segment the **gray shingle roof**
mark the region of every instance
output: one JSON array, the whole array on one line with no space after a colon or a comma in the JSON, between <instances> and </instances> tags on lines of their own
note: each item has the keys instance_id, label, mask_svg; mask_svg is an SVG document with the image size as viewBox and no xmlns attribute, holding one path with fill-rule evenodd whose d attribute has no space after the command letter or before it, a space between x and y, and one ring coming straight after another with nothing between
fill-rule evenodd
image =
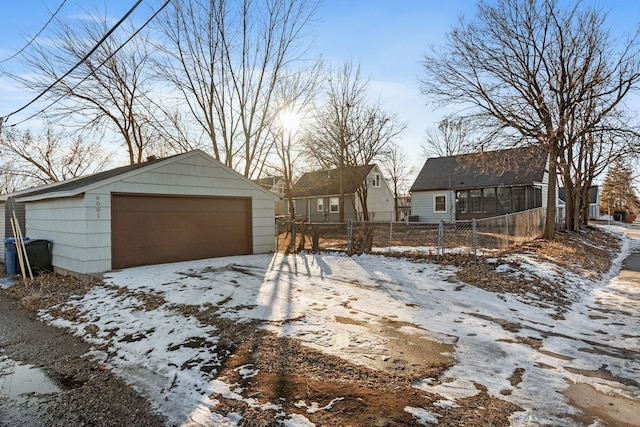
<instances>
[{"instance_id":1,"label":"gray shingle roof","mask_svg":"<svg viewBox=\"0 0 640 427\"><path fill-rule=\"evenodd\" d=\"M504 150L491 151L428 159L420 172L411 188L410 192L451 189L453 190L460 189L499 186L524 185L543 181L547 160L546 151L538 147L522 147Z\"/></svg>"},{"instance_id":2,"label":"gray shingle roof","mask_svg":"<svg viewBox=\"0 0 640 427\"><path fill-rule=\"evenodd\" d=\"M53 183L21 191L16 194L16 197L22 198L51 193L68 192L80 189L87 186L125 174L132 171L150 166L150 165L165 161L189 153L184 153L163 158L156 158L150 159L145 162L124 166L93 174L68 180L62 181L58 183Z\"/></svg>"},{"instance_id":3,"label":"gray shingle roof","mask_svg":"<svg viewBox=\"0 0 640 427\"><path fill-rule=\"evenodd\" d=\"M313 197L327 195L336 195L340 193L340 177L342 176L344 194L354 194L360 184L364 181L375 165L365 165L367 166L349 167L340 169L324 170L305 173L295 184L292 189L292 197L304 197L309 196Z\"/></svg>"}]
</instances>

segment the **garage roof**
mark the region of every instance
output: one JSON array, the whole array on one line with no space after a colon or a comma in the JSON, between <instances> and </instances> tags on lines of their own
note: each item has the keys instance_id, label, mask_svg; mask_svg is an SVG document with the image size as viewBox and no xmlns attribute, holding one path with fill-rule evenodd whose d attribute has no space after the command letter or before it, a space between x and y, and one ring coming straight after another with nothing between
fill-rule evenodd
<instances>
[{"instance_id":1,"label":"garage roof","mask_svg":"<svg viewBox=\"0 0 640 427\"><path fill-rule=\"evenodd\" d=\"M96 185L103 185L109 182L118 180L128 175L134 175L150 169L156 168L168 163L193 156L205 156L209 161L218 162L201 150L194 150L187 153L180 154L160 159L152 158L145 162L120 167L90 175L76 178L56 183L53 183L14 193L18 202L23 202L64 197L71 197L83 193ZM242 175L230 169L231 171L254 185L270 196L275 197L273 194L247 179ZM221 166L227 168L226 166L220 163Z\"/></svg>"}]
</instances>

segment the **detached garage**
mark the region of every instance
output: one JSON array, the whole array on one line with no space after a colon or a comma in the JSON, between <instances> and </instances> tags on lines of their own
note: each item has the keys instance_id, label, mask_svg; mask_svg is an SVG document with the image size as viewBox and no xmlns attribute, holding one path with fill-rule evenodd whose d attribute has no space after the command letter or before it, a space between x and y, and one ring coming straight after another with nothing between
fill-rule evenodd
<instances>
[{"instance_id":1,"label":"detached garage","mask_svg":"<svg viewBox=\"0 0 640 427\"><path fill-rule=\"evenodd\" d=\"M53 241L53 266L57 271L87 274L96 274L111 270L143 265L225 256L267 253L275 250L274 222L276 196L201 151L197 150L184 154L124 167L21 193L17 201L25 204L26 233L29 237Z\"/></svg>"}]
</instances>

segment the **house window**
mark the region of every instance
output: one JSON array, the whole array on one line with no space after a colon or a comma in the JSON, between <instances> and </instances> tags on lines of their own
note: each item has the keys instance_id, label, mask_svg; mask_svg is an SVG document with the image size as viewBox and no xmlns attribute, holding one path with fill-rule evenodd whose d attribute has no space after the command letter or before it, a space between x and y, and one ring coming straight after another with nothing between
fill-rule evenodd
<instances>
[{"instance_id":1,"label":"house window","mask_svg":"<svg viewBox=\"0 0 640 427\"><path fill-rule=\"evenodd\" d=\"M320 212L324 212L324 200L325 199L321 198L317 200L317 211Z\"/></svg>"},{"instance_id":2,"label":"house window","mask_svg":"<svg viewBox=\"0 0 640 427\"><path fill-rule=\"evenodd\" d=\"M534 204L533 208L542 207L542 189L540 188L534 188Z\"/></svg>"},{"instance_id":3,"label":"house window","mask_svg":"<svg viewBox=\"0 0 640 427\"><path fill-rule=\"evenodd\" d=\"M286 211L287 215L289 215L291 214L289 201L287 199L286 202ZM294 213L295 215L296 207L296 200L292 200Z\"/></svg>"},{"instance_id":4,"label":"house window","mask_svg":"<svg viewBox=\"0 0 640 427\"><path fill-rule=\"evenodd\" d=\"M496 188L484 188L483 191L483 213L492 215L496 213Z\"/></svg>"},{"instance_id":5,"label":"house window","mask_svg":"<svg viewBox=\"0 0 640 427\"><path fill-rule=\"evenodd\" d=\"M482 213L482 190L480 189L469 190L469 209L470 213Z\"/></svg>"},{"instance_id":6,"label":"house window","mask_svg":"<svg viewBox=\"0 0 640 427\"><path fill-rule=\"evenodd\" d=\"M460 191L456 192L456 204L457 206L456 211L459 213L468 213L468 198L469 194L467 190L462 190L464 191Z\"/></svg>"},{"instance_id":7,"label":"house window","mask_svg":"<svg viewBox=\"0 0 640 427\"><path fill-rule=\"evenodd\" d=\"M372 186L375 187L380 187L380 175L376 173L373 178L372 182Z\"/></svg>"},{"instance_id":8,"label":"house window","mask_svg":"<svg viewBox=\"0 0 640 427\"><path fill-rule=\"evenodd\" d=\"M446 197L446 195L435 195L434 198L434 212L447 212Z\"/></svg>"},{"instance_id":9,"label":"house window","mask_svg":"<svg viewBox=\"0 0 640 427\"><path fill-rule=\"evenodd\" d=\"M333 213L338 213L339 211L339 198L337 197L332 197L329 199L330 207L330 212Z\"/></svg>"},{"instance_id":10,"label":"house window","mask_svg":"<svg viewBox=\"0 0 640 427\"><path fill-rule=\"evenodd\" d=\"M526 210L526 206L525 187L512 187L513 205L513 212L518 212Z\"/></svg>"},{"instance_id":11,"label":"house window","mask_svg":"<svg viewBox=\"0 0 640 427\"><path fill-rule=\"evenodd\" d=\"M511 187L498 187L497 190L497 214L506 214L511 213Z\"/></svg>"}]
</instances>

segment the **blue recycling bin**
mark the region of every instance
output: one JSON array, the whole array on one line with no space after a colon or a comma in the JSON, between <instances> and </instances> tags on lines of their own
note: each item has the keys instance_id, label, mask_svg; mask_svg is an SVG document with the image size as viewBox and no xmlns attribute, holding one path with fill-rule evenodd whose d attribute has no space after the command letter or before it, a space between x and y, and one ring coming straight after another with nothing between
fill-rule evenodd
<instances>
[{"instance_id":1,"label":"blue recycling bin","mask_svg":"<svg viewBox=\"0 0 640 427\"><path fill-rule=\"evenodd\" d=\"M6 271L8 275L18 274L18 258L16 242L15 238L9 237L4 240L5 250L5 259ZM23 242L27 242L30 238L27 237L23 238Z\"/></svg>"}]
</instances>

